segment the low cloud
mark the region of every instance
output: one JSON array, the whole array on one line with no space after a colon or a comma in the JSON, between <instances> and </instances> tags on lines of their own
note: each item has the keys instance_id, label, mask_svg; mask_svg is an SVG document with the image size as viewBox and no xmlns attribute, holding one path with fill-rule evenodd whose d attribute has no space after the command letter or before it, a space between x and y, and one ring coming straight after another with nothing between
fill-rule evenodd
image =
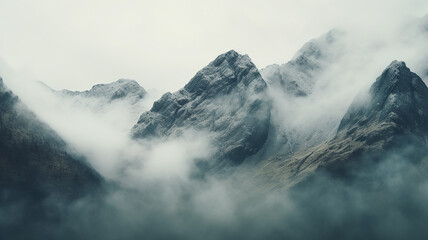
<instances>
[{"instance_id":1,"label":"low cloud","mask_svg":"<svg viewBox=\"0 0 428 240\"><path fill-rule=\"evenodd\" d=\"M269 192L262 194L256 191L252 171L245 168L231 175L223 172L198 175L197 162L209 159L215 152L210 133L190 131L173 138L136 141L130 137L130 129L142 112L149 109L153 100L148 100L136 110L120 103L112 105L104 111L95 111L87 106L99 103L82 104L75 99L62 99L33 82L31 76L17 74L3 66L5 83L43 120L62 136L69 145L71 150L84 155L91 166L108 181L107 191L99 195L86 197L67 205L48 198L43 205L50 211L41 223L23 221L26 209L25 204L10 204L0 212L17 218L9 219L0 218L1 225L8 228L7 234L27 237L27 233L34 237L72 239L81 238L120 239L150 238L165 239L234 239L238 238L253 239L308 239L312 238L323 239L341 238L346 239L368 238L379 239L401 239L405 237L421 239L428 234L423 223L428 222L428 183L422 165L416 165L404 155L386 154L382 161L368 163L356 175L356 180L351 182L333 177L326 173L315 176L308 186L288 192ZM285 98L281 95L271 94L276 104L274 111L276 129L285 128L285 135L295 130L295 135L309 136L325 130L317 141L327 140L333 134L340 120L357 93L366 89L393 59L404 60L411 69L422 75L423 67L426 63L424 52L427 36L417 28L416 20L369 35L357 29L348 29L345 41L346 47L341 57L333 60L334 64L319 76L312 94L305 98Z\"/></svg>"}]
</instances>

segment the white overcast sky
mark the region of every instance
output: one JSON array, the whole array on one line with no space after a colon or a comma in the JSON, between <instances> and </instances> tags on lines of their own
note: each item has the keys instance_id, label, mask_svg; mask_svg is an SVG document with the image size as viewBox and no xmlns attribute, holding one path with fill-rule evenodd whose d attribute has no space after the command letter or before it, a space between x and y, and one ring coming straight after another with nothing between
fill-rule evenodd
<instances>
[{"instance_id":1,"label":"white overcast sky","mask_svg":"<svg viewBox=\"0 0 428 240\"><path fill-rule=\"evenodd\" d=\"M15 71L25 72L31 78L42 81L57 89L81 90L90 88L94 84L111 82L121 78L136 79L146 90L155 88L161 91L174 91L182 87L199 70L223 52L234 49L243 54L248 54L259 68L274 63L282 63L288 61L299 47L308 40L336 27L355 30L368 35L385 31L405 20L422 16L428 13L428 0L362 0L358 1L340 0L271 0L259 1L243 0L235 1L227 0L205 1L198 0L180 1L135 1L127 0L113 1L75 0L71 1L51 0L0 0L0 59Z\"/></svg>"}]
</instances>

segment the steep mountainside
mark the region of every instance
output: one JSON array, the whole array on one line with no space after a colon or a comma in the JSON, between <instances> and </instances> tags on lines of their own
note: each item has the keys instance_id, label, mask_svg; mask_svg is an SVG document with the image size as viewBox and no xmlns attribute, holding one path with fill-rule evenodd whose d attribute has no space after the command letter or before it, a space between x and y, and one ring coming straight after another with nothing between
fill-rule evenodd
<instances>
[{"instance_id":1,"label":"steep mountainside","mask_svg":"<svg viewBox=\"0 0 428 240\"><path fill-rule=\"evenodd\" d=\"M55 132L46 125L38 120L36 116L27 109L13 93L6 89L1 79L0 81L0 189L2 193L13 192L21 192L27 194L35 198L41 198L53 194L57 196L62 196L66 198L74 198L86 193L86 191L92 189L100 184L101 180L99 175L81 161L77 160L66 151L66 145Z\"/></svg>"},{"instance_id":2,"label":"steep mountainside","mask_svg":"<svg viewBox=\"0 0 428 240\"><path fill-rule=\"evenodd\" d=\"M273 126L270 133L264 157L268 157L279 152L290 155L294 153L314 146L331 139L334 135L342 116L334 111L325 110L323 114L318 114L320 108L328 109L333 107L329 103L330 96L325 95L326 89L333 79L326 76L339 61L344 57L345 43L345 33L338 30L332 30L327 33L306 43L295 55L293 59L286 63L281 65L273 64L261 70L261 74L266 81L269 87L269 93L272 98L272 118ZM317 84L324 85L322 90L317 88ZM323 101L319 101L321 97Z\"/></svg>"},{"instance_id":3,"label":"steep mountainside","mask_svg":"<svg viewBox=\"0 0 428 240\"><path fill-rule=\"evenodd\" d=\"M318 38L311 40L304 45L289 62L281 65L276 64L270 65L260 71L264 79L267 81L268 85L274 89L280 89L285 94L291 96L305 96L311 93L314 84L318 76L324 71L327 66L336 60L340 55L340 50L342 46L341 40L343 37L344 33L337 30L333 30Z\"/></svg>"},{"instance_id":4,"label":"steep mountainside","mask_svg":"<svg viewBox=\"0 0 428 240\"><path fill-rule=\"evenodd\" d=\"M350 107L341 122L336 136L330 141L303 152L298 153L289 159L275 158L265 162L258 174L272 183L277 187L296 183L306 176L311 174L318 168L326 169L335 174L343 176L348 176L362 165L361 161L369 159L371 161L382 158L386 153L395 153L417 162L428 155L428 89L421 78L407 68L404 62L393 61L370 88L369 95L358 97Z\"/></svg>"},{"instance_id":5,"label":"steep mountainside","mask_svg":"<svg viewBox=\"0 0 428 240\"><path fill-rule=\"evenodd\" d=\"M217 159L224 159L231 160L234 164L240 163L247 157L258 152L263 146L268 135L270 120L270 104L266 97L267 86L256 67L247 55L241 55L232 50L219 56L212 62L197 73L184 88L174 93L167 93L154 103L151 110L142 114L138 122L133 128L132 133L135 138L142 138L176 136L189 129L195 129L201 131L209 132L214 144L218 149Z\"/></svg>"}]
</instances>

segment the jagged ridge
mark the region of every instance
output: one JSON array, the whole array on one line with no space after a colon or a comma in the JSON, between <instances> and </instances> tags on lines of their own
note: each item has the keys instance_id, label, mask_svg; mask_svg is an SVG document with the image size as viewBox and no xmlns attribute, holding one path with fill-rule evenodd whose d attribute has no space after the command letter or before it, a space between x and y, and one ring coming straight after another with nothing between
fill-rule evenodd
<instances>
[{"instance_id":1,"label":"jagged ridge","mask_svg":"<svg viewBox=\"0 0 428 240\"><path fill-rule=\"evenodd\" d=\"M407 67L404 62L393 61L371 87L369 93L369 98L366 102L355 101L345 115L339 127L339 132L351 127L353 125L362 128L367 127L371 124L378 124L382 122L387 123L395 128L400 128L415 132L418 131L428 132L428 90L425 84L419 76L412 72Z\"/></svg>"},{"instance_id":2,"label":"jagged ridge","mask_svg":"<svg viewBox=\"0 0 428 240\"><path fill-rule=\"evenodd\" d=\"M364 160L381 158L387 152L398 152L403 156L407 156L416 162L428 155L428 89L421 78L407 68L404 62L393 61L383 72L370 89L369 95L362 98L358 97L352 104L342 120L336 136L331 140L305 151L297 153L286 161L279 156L261 163L261 169L258 176L267 179L270 184L274 183L275 187L282 187L299 182L307 176L313 174L318 168L327 169L337 175L346 176L363 165L358 162Z\"/></svg>"}]
</instances>

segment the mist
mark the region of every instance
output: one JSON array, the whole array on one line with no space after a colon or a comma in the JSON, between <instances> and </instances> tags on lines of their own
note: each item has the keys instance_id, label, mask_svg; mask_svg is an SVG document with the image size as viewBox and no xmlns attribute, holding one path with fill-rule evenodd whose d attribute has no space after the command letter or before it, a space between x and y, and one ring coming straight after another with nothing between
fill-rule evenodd
<instances>
[{"instance_id":1,"label":"mist","mask_svg":"<svg viewBox=\"0 0 428 240\"><path fill-rule=\"evenodd\" d=\"M203 181L158 183L140 186L138 190L123 187L110 189L100 196L89 196L65 205L55 200L47 199L44 203L56 217L56 221L31 222L25 226L27 231L33 233L32 239L48 238L79 239L99 238L104 239L133 239L137 238L164 239L174 238L179 239L233 239L237 238L260 239L306 239L310 238L325 239L337 238L346 239L401 239L405 237L423 240L427 233L424 224L428 216L428 210L425 203L428 199L428 187L426 167L415 165L405 155L387 154L381 161L365 160L352 181L333 177L328 172L320 173L289 192L271 192L267 194L249 196L242 187L241 176L230 179L209 178ZM28 233L19 233L21 225L17 225L8 224L10 236L24 236ZM12 209L4 209L4 213L11 212L19 219L19 207Z\"/></svg>"},{"instance_id":2,"label":"mist","mask_svg":"<svg viewBox=\"0 0 428 240\"><path fill-rule=\"evenodd\" d=\"M342 118L352 101L357 97L367 96L368 89L381 72L394 60L405 61L411 70L416 73L427 83L426 70L428 68L427 55L422 49L427 48L428 34L426 30L426 16L424 17L406 19L379 32L374 29L359 29L349 24L346 28L333 28L334 43L327 43L325 39L326 34L315 36L313 40L320 44L323 57L315 61L322 67L312 78L314 82L310 95L303 97L296 97L285 93L280 89L274 86L269 89L273 104L273 125L278 133L272 141L280 146L273 146L268 150L275 152L280 151L292 153L302 149L308 148L330 139L334 136ZM294 58L298 56L298 51ZM279 64L288 62L284 61Z\"/></svg>"},{"instance_id":3,"label":"mist","mask_svg":"<svg viewBox=\"0 0 428 240\"><path fill-rule=\"evenodd\" d=\"M327 172L320 172L299 185L285 190L265 191L251 164L243 164L240 169L229 168L219 173L202 171L198 164L211 161L218 154L212 133L191 129L178 136L138 140L132 138L130 130L143 112L148 111L164 91L176 91L186 83L198 69L228 48L236 48L250 55L259 68L272 63L286 63L303 43L334 28L345 31L338 48L332 49L331 57L322 61L324 69L316 78L313 90L307 97L296 98L270 88L268 101L272 101L272 128L280 131L282 135L300 139L295 147L288 147L282 142L272 147L266 146L252 160L288 151L292 152L311 147L331 139L348 107L358 94L364 94L386 66L393 60L402 60L427 83L428 67L426 15L428 5L423 1L392 3L383 0L375 5L366 18L360 17L367 1L347 7L336 1L328 1L332 6L332 17L323 16L318 23L307 20L300 22L302 30L282 19L279 25L272 23L283 13L278 10L272 19L266 20L265 10L253 20L254 29L247 26L243 38L254 36L254 44L244 43L238 33L233 33L230 41L222 38L218 46L213 43L191 45L206 39L202 36L186 44L187 35L203 35L204 26L184 27L171 34L178 43L170 45L173 50L162 49L169 41L157 46L154 39L149 39L150 44L138 48L139 42L146 34L139 33L135 40L128 30L123 30L124 38L132 39L126 54L119 54L115 42L125 43L117 36L94 49L93 45L104 35L89 35L92 24L83 32L90 36L88 44L73 38L75 49L82 51L93 48L93 58L78 63L85 55L79 54L52 65L52 52L45 58L30 58L41 53L33 49L29 55L12 53L18 49L7 37L3 37L4 44L0 44L6 60L0 62L0 73L8 87L43 121L53 128L68 143L69 151L79 155L106 180L104 190L71 202L62 202L55 198L46 198L38 207L49 210L40 216L26 216L27 207L25 202L9 204L0 210L0 230L6 230L4 238L61 239L268 239L424 239L428 234L424 225L428 220L428 188L426 159L419 165L406 152L411 150L411 146L403 146L401 150L385 154L380 160L366 159L352 180L338 178ZM60 96L37 82L42 81L58 90L70 86L74 90L89 89L91 84L114 81L113 77L128 77L121 74L134 76L141 85L149 90L147 96L136 105L118 101L104 108L104 102L94 99ZM249 2L249 10L244 20L233 22L234 29L243 25L260 6ZM225 35L233 31L216 24L213 17L209 26ZM232 18L230 12L245 3L231 3L231 10L226 10L226 22ZM269 10L273 6L285 8L290 5L273 1L266 4ZM293 7L301 10L312 4L319 5L310 0ZM117 5L111 2L106 8L111 10L98 12L98 16L104 16ZM177 18L186 23L181 16L195 11L187 8ZM304 13L322 16L314 7ZM149 33L160 28L156 24L144 30ZM75 31L80 27L87 17L76 22ZM345 19L344 15L349 14L354 6L358 11ZM29 47L40 45L43 39L37 39ZM173 18L162 23L172 28ZM273 33L280 25L285 33ZM290 18L301 19L297 10ZM22 8L8 2L9 9ZM147 51L146 47L156 45L152 51ZM45 13L48 8L44 5L40 13ZM63 9L48 16L60 15ZM124 25L119 23L112 28L118 29ZM29 61L42 60L33 66ZM59 43L54 49L65 49ZM159 33L163 37L169 37L168 33ZM337 19L345 20L336 26ZM22 32L14 36L28 36ZM198 49L209 49L198 54ZM65 31L63 37L73 32ZM216 39L212 33L207 38ZM115 66L103 72L109 65ZM177 14L174 9L167 11Z\"/></svg>"},{"instance_id":4,"label":"mist","mask_svg":"<svg viewBox=\"0 0 428 240\"><path fill-rule=\"evenodd\" d=\"M364 0L358 2L331 0L321 2L313 0L295 1L272 0L261 2L240 0L231 2L224 0L209 3L193 0L179 1L166 0L159 2L142 1L138 2L132 0L122 1L108 0L101 4L95 0L80 2L43 0L31 3L3 0L0 4L0 55L15 69L29 73L34 78L44 82L56 89L69 89L80 90L87 89L96 84L111 82L121 78L134 79L147 89L158 89L162 92L173 91L181 87L200 69L208 62L221 53L231 49L248 54L259 68L274 63L281 63L289 60L303 43L334 28L341 28L360 32L361 38L385 40L389 31L404 23L423 16L428 10L428 4L425 0L395 1L380 0L375 2Z\"/></svg>"}]
</instances>

